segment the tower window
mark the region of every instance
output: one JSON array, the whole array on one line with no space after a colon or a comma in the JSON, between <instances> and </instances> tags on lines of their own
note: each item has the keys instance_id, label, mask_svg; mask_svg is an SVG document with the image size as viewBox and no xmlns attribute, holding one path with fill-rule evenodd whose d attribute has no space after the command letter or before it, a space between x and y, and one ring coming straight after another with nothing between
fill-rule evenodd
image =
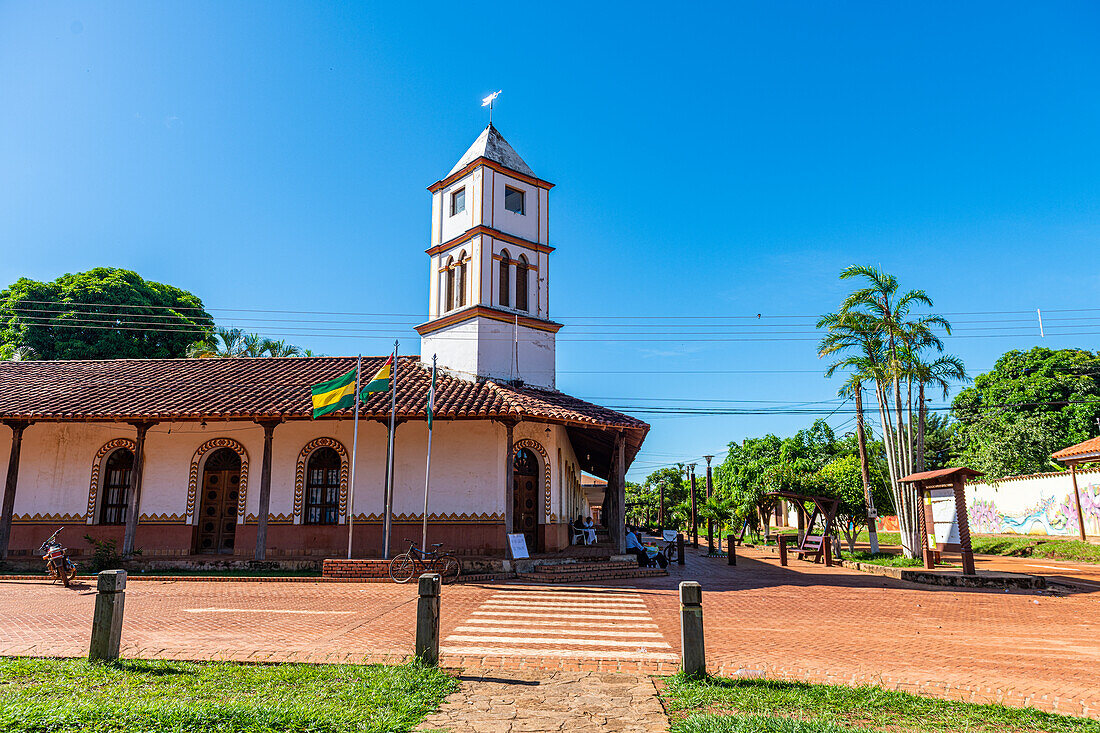
<instances>
[{"instance_id":1,"label":"tower window","mask_svg":"<svg viewBox=\"0 0 1100 733\"><path fill-rule=\"evenodd\" d=\"M455 270L453 258L449 257L446 264L444 279L444 311L451 311L454 307L455 281Z\"/></svg>"},{"instance_id":2,"label":"tower window","mask_svg":"<svg viewBox=\"0 0 1100 733\"><path fill-rule=\"evenodd\" d=\"M465 211L465 186L463 188L451 193L450 204L450 215L453 216Z\"/></svg>"},{"instance_id":3,"label":"tower window","mask_svg":"<svg viewBox=\"0 0 1100 733\"><path fill-rule=\"evenodd\" d=\"M455 307L463 307L466 303L466 254L463 250L459 256L459 260L455 267L456 274L455 283Z\"/></svg>"},{"instance_id":4,"label":"tower window","mask_svg":"<svg viewBox=\"0 0 1100 733\"><path fill-rule=\"evenodd\" d=\"M510 272L511 264L507 250L502 250L500 259L499 282L499 305L507 307L510 303Z\"/></svg>"},{"instance_id":5,"label":"tower window","mask_svg":"<svg viewBox=\"0 0 1100 733\"><path fill-rule=\"evenodd\" d=\"M524 311L529 311L528 294L528 262L525 256L521 254L516 266L516 309Z\"/></svg>"},{"instance_id":6,"label":"tower window","mask_svg":"<svg viewBox=\"0 0 1100 733\"><path fill-rule=\"evenodd\" d=\"M506 186L505 189L505 209L521 215L525 214L525 193L521 190Z\"/></svg>"}]
</instances>

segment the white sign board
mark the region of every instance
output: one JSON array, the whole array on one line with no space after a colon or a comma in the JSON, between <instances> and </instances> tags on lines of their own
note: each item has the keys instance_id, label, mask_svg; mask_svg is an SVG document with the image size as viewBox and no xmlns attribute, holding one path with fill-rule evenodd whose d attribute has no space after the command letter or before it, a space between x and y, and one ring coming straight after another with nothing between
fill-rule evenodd
<instances>
[{"instance_id":1,"label":"white sign board","mask_svg":"<svg viewBox=\"0 0 1100 733\"><path fill-rule=\"evenodd\" d=\"M508 534L509 548L513 559L521 559L529 557L528 549L526 544L525 535L521 533L515 534Z\"/></svg>"},{"instance_id":2,"label":"white sign board","mask_svg":"<svg viewBox=\"0 0 1100 733\"><path fill-rule=\"evenodd\" d=\"M960 544L955 502L953 489L934 489L929 492L932 502L932 510L934 522L934 533L937 544Z\"/></svg>"},{"instance_id":3,"label":"white sign board","mask_svg":"<svg viewBox=\"0 0 1100 733\"><path fill-rule=\"evenodd\" d=\"M678 533L677 530L663 530L662 534L663 538L666 542L672 542L676 541Z\"/></svg>"}]
</instances>

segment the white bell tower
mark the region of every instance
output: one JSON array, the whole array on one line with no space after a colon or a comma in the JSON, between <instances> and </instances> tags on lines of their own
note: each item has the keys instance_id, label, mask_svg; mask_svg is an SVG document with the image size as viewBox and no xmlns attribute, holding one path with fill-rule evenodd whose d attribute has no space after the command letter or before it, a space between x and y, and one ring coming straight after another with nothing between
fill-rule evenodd
<instances>
[{"instance_id":1,"label":"white bell tower","mask_svg":"<svg viewBox=\"0 0 1100 733\"><path fill-rule=\"evenodd\" d=\"M445 178L428 187L433 196L430 256L430 296L428 321L420 325L422 363L430 364L435 353L439 364L457 377L473 380L482 378L554 388L556 376L555 335L562 325L550 320L548 303L549 257L553 250L548 241L548 196L553 184L539 179L490 123Z\"/></svg>"}]
</instances>

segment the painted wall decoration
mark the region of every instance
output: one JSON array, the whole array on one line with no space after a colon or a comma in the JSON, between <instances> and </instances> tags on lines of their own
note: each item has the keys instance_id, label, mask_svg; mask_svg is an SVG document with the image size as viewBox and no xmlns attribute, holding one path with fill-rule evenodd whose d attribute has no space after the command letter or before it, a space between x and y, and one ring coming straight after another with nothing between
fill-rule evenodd
<instances>
[{"instance_id":1,"label":"painted wall decoration","mask_svg":"<svg viewBox=\"0 0 1100 733\"><path fill-rule=\"evenodd\" d=\"M971 532L990 534L1005 533L1039 535L1078 535L1078 520L1070 472L1056 472L1006 478L996 482L967 484L966 492ZM1100 470L1078 472L1077 479L1087 534L1100 535Z\"/></svg>"}]
</instances>

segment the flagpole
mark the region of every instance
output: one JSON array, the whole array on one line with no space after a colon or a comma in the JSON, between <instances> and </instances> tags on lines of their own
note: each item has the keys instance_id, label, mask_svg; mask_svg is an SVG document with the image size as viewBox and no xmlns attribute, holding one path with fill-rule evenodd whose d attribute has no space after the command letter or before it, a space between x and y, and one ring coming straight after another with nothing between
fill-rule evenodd
<instances>
[{"instance_id":1,"label":"flagpole","mask_svg":"<svg viewBox=\"0 0 1100 733\"><path fill-rule=\"evenodd\" d=\"M433 355L433 362L428 404L428 421L427 452L425 478L424 503L422 526L422 549L427 549L428 501L431 461L432 435L434 419L434 408L436 373L436 355Z\"/></svg>"},{"instance_id":2,"label":"flagpole","mask_svg":"<svg viewBox=\"0 0 1100 733\"><path fill-rule=\"evenodd\" d=\"M357 357L354 418L353 423L353 446L350 471L350 485L348 495L348 513L347 517L348 531L348 547L347 556L350 561L352 557L353 523L354 511L355 469L356 465L357 449L358 426L360 409L361 369L361 354Z\"/></svg>"},{"instance_id":3,"label":"flagpole","mask_svg":"<svg viewBox=\"0 0 1100 733\"><path fill-rule=\"evenodd\" d=\"M385 508L383 520L383 559L389 559L392 527L393 483L394 449L397 379L397 354L399 342L395 340L391 374L391 412L389 429L388 452L385 497Z\"/></svg>"}]
</instances>

